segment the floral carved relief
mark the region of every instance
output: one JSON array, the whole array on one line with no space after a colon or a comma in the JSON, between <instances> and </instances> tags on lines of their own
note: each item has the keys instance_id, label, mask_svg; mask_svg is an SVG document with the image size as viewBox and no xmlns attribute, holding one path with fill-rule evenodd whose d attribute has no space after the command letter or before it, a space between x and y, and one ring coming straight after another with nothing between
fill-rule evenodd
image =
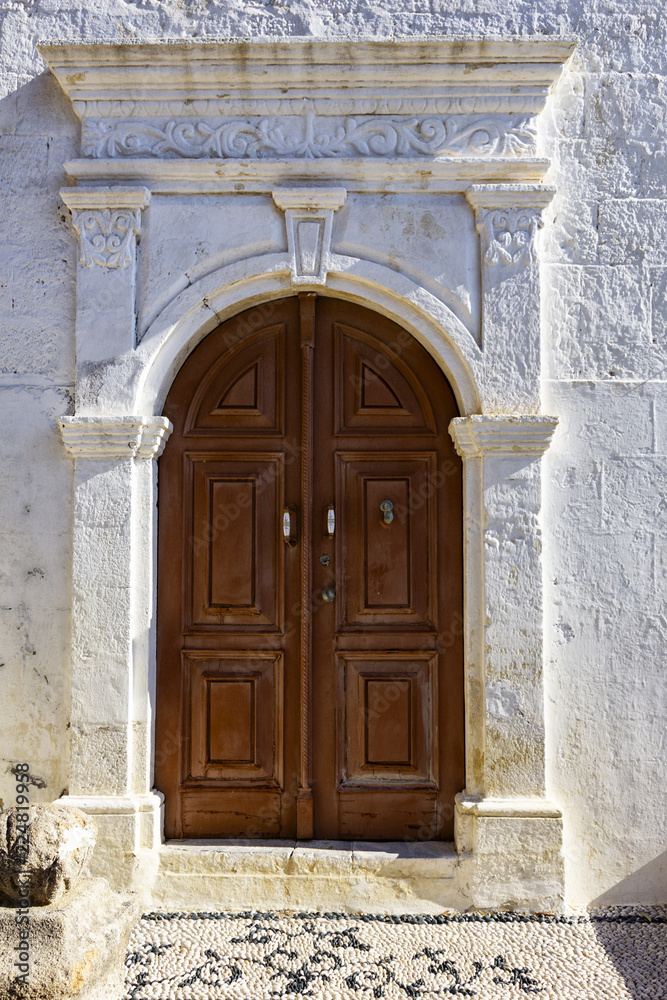
<instances>
[{"instance_id":1,"label":"floral carved relief","mask_svg":"<svg viewBox=\"0 0 667 1000\"><path fill-rule=\"evenodd\" d=\"M539 211L529 208L490 209L481 216L479 227L483 242L486 247L484 256L487 263L493 265L500 263L511 264L523 263L529 264L536 260L535 245L536 231L543 226Z\"/></svg>"},{"instance_id":2,"label":"floral carved relief","mask_svg":"<svg viewBox=\"0 0 667 1000\"><path fill-rule=\"evenodd\" d=\"M73 223L80 237L80 261L88 267L96 265L112 268L121 268L133 263L134 240L139 228L139 210L101 208L93 209L73 210Z\"/></svg>"},{"instance_id":3,"label":"floral carved relief","mask_svg":"<svg viewBox=\"0 0 667 1000\"><path fill-rule=\"evenodd\" d=\"M302 115L226 120L221 124L189 120L172 120L162 124L138 121L84 120L82 127L82 151L85 156L97 158L129 157L238 158L255 159L277 157L311 158L357 156L420 156L477 157L530 155L534 152L535 128L533 118L527 117L507 121L474 115L411 117L403 116L327 117L308 112Z\"/></svg>"}]
</instances>

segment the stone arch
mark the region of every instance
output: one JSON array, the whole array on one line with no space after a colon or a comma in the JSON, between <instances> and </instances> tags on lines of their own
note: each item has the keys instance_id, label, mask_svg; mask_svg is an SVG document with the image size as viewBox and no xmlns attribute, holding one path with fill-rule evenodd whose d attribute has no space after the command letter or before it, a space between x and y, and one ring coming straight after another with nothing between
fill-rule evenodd
<instances>
[{"instance_id":1,"label":"stone arch","mask_svg":"<svg viewBox=\"0 0 667 1000\"><path fill-rule=\"evenodd\" d=\"M268 254L225 266L201 278L174 298L151 323L136 351L139 375L136 384L134 413L159 414L173 379L188 355L204 337L223 321L242 311L294 292L290 281L289 258L282 254ZM408 278L383 265L355 258L333 256L327 286L312 286L318 294L338 297L357 302L386 316L409 331L435 358L451 385L463 416L482 411L482 398L480 383L482 358L480 349L466 327L443 302ZM345 264L344 269L336 270L337 261ZM299 290L309 290L300 284Z\"/></svg>"}]
</instances>

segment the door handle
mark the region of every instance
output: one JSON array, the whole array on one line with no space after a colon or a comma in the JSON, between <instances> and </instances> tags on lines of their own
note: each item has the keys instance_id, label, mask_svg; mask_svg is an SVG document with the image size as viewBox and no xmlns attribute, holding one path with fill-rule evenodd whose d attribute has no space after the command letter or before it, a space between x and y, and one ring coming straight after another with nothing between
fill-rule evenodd
<instances>
[{"instance_id":1,"label":"door handle","mask_svg":"<svg viewBox=\"0 0 667 1000\"><path fill-rule=\"evenodd\" d=\"M293 506L285 506L283 510L282 521L282 532L284 543L290 547L294 547L297 543L297 523L296 508Z\"/></svg>"},{"instance_id":2,"label":"door handle","mask_svg":"<svg viewBox=\"0 0 667 1000\"><path fill-rule=\"evenodd\" d=\"M321 594L322 600L326 603L330 603L334 601L335 597L335 587L327 587L322 590Z\"/></svg>"},{"instance_id":3,"label":"door handle","mask_svg":"<svg viewBox=\"0 0 667 1000\"><path fill-rule=\"evenodd\" d=\"M389 524L393 521L394 517L393 510L393 505L392 501L385 499L380 504L380 509L383 514L383 520L385 524Z\"/></svg>"}]
</instances>

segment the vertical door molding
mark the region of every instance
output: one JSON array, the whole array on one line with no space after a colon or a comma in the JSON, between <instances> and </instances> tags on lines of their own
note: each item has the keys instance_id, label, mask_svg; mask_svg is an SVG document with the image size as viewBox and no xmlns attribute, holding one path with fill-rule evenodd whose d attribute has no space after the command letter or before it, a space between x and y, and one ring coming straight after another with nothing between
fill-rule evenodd
<instances>
[{"instance_id":1,"label":"vertical door molding","mask_svg":"<svg viewBox=\"0 0 667 1000\"><path fill-rule=\"evenodd\" d=\"M536 898L552 900L555 907L562 896L561 811L546 795L543 660L543 579L541 527L541 458L553 437L558 420L549 416L475 416L453 419L449 431L464 462L464 540L466 628L466 790L457 797L456 840L460 854L472 853L474 895L477 906L501 905L515 890L525 900L529 880Z\"/></svg>"},{"instance_id":2,"label":"vertical door molding","mask_svg":"<svg viewBox=\"0 0 667 1000\"><path fill-rule=\"evenodd\" d=\"M311 763L312 747L312 562L312 503L313 471L312 466L313 444L313 354L315 342L315 293L301 293L299 297L300 315L300 334L302 365L301 380L301 519L302 525L301 568L300 659L300 771L297 798L297 838L312 839L314 825Z\"/></svg>"},{"instance_id":3,"label":"vertical door molding","mask_svg":"<svg viewBox=\"0 0 667 1000\"><path fill-rule=\"evenodd\" d=\"M73 589L71 668L71 760L69 793L60 800L104 819L100 827L100 850L116 853L121 843L127 855L156 847L160 841L160 812L162 797L151 790L151 759L150 668L153 640L154 547L152 534L144 529L155 501L155 460L161 455L172 428L167 418L159 417L61 417L59 424L64 443L74 463Z\"/></svg>"}]
</instances>

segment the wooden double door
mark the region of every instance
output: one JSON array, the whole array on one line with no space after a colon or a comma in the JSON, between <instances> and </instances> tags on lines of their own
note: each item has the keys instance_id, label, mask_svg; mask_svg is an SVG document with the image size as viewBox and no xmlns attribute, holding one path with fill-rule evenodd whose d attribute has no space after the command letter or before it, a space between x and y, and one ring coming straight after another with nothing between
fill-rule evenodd
<instances>
[{"instance_id":1,"label":"wooden double door","mask_svg":"<svg viewBox=\"0 0 667 1000\"><path fill-rule=\"evenodd\" d=\"M454 795L463 787L462 554L461 467L446 428L457 410L453 393L433 358L405 331L380 315L354 304L310 293L269 303L231 319L205 338L182 366L163 410L175 426L159 468L158 647L155 784L166 796L166 836L190 838L452 839Z\"/></svg>"}]
</instances>

